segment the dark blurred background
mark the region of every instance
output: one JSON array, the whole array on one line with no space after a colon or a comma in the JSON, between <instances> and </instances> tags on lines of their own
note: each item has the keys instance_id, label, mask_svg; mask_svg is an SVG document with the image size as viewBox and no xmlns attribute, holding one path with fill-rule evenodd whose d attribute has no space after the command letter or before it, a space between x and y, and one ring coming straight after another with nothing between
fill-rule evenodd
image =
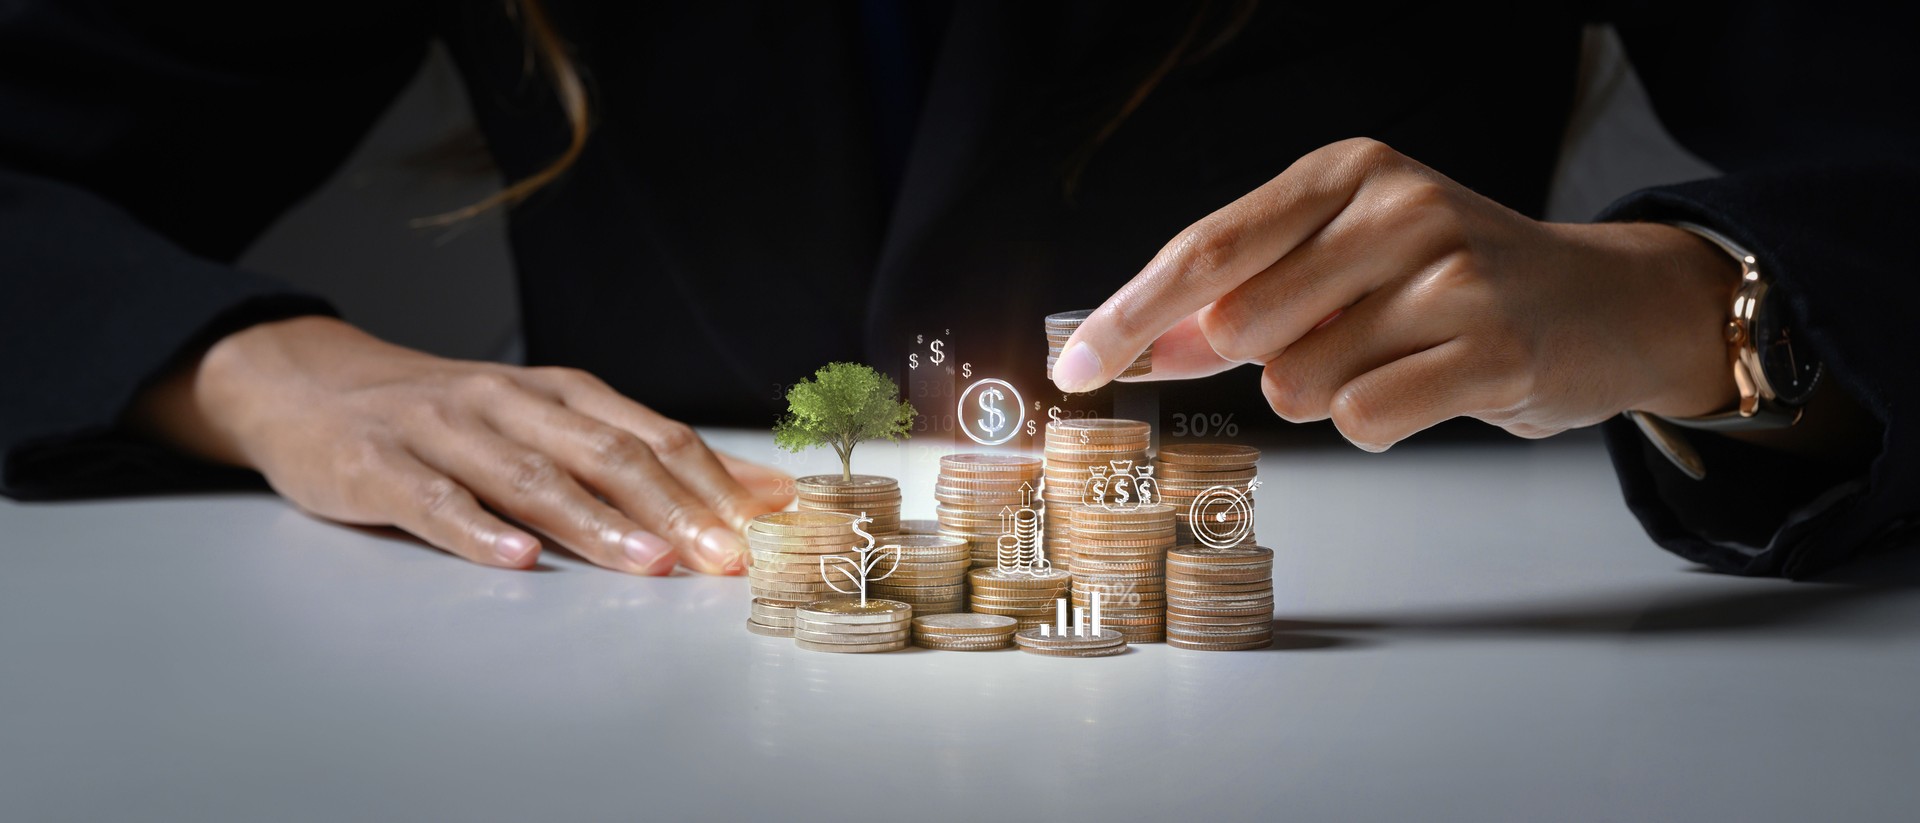
<instances>
[{"instance_id":1,"label":"dark blurred background","mask_svg":"<svg viewBox=\"0 0 1920 823\"><path fill-rule=\"evenodd\" d=\"M448 228L414 229L409 221L477 201L498 185L473 129L460 80L437 50L343 168L320 190L282 219L243 259L243 264L330 297L351 321L388 340L446 356L513 361L519 354L512 263L504 242L502 216L496 212ZM1583 222L1614 198L1641 187L1711 175L1713 169L1675 144L1657 122L1611 28L1596 25L1586 32L1579 105L1569 127L1546 218ZM1170 431L1194 414L1238 413L1243 422L1259 412L1257 393L1241 403L1197 409L1158 408L1161 430ZM1416 439L1507 439L1503 433L1473 421L1456 421ZM1314 442L1338 439L1329 426L1284 427L1281 439ZM1257 376L1248 368L1236 381L1251 386Z\"/></svg>"}]
</instances>

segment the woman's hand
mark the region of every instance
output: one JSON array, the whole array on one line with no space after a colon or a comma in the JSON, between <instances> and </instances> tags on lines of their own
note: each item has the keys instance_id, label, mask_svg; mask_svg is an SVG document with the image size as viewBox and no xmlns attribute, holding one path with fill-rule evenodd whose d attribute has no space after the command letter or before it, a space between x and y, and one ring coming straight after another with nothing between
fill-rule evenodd
<instances>
[{"instance_id":1,"label":"woman's hand","mask_svg":"<svg viewBox=\"0 0 1920 823\"><path fill-rule=\"evenodd\" d=\"M716 575L739 573L746 562L740 531L749 518L787 505L791 480L779 472L715 453L688 427L632 402L584 372L552 368L526 368L444 359L385 343L335 319L307 317L251 327L220 340L196 363L143 394L132 413L135 426L200 457L260 470L279 493L318 516L352 524L397 526L449 552L488 565L528 568L539 556L540 540L500 515L538 531L597 565L638 574L667 574L679 563Z\"/></svg>"},{"instance_id":2,"label":"woman's hand","mask_svg":"<svg viewBox=\"0 0 1920 823\"><path fill-rule=\"evenodd\" d=\"M1687 417L1729 408L1737 398L1721 333L1739 269L1724 253L1681 229L1655 224L1545 224L1520 215L1373 141L1357 138L1314 151L1260 188L1186 229L1078 328L1055 368L1054 380L1063 391L1088 391L1110 381L1150 343L1155 346L1152 380L1198 377L1250 362L1264 364L1263 392L1278 415L1295 423L1329 418L1357 446L1374 452L1457 415L1478 418L1524 437L1541 437L1598 422L1629 408Z\"/></svg>"}]
</instances>

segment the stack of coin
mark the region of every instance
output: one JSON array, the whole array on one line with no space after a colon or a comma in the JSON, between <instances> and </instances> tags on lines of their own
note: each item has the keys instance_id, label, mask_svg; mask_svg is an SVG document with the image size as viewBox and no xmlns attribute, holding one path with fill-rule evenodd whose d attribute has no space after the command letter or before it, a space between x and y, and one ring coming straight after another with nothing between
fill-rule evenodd
<instances>
[{"instance_id":1,"label":"stack of coin","mask_svg":"<svg viewBox=\"0 0 1920 823\"><path fill-rule=\"evenodd\" d=\"M972 565L967 540L947 535L901 535L886 541L883 545L897 546L900 553L898 566L889 558L879 558L871 573L887 575L879 579L870 578L869 591L871 595L907 603L913 607L915 615L938 615L967 611L966 576Z\"/></svg>"},{"instance_id":2,"label":"stack of coin","mask_svg":"<svg viewBox=\"0 0 1920 823\"><path fill-rule=\"evenodd\" d=\"M1073 577L1065 571L1056 569L1037 574L1020 572L1004 573L992 568L974 570L970 574L972 612L1011 617L1017 621L1017 628L1024 629L1048 624L1055 614L1055 601L1066 596Z\"/></svg>"},{"instance_id":3,"label":"stack of coin","mask_svg":"<svg viewBox=\"0 0 1920 823\"><path fill-rule=\"evenodd\" d=\"M1255 479L1260 452L1253 447L1224 443L1165 444L1154 459L1155 477L1164 501L1175 506L1181 544L1235 545L1254 542L1252 496L1248 486ZM1195 501L1200 503L1198 513L1205 520L1203 534L1196 536L1192 519L1196 512Z\"/></svg>"},{"instance_id":4,"label":"stack of coin","mask_svg":"<svg viewBox=\"0 0 1920 823\"><path fill-rule=\"evenodd\" d=\"M1022 651L1045 656L1068 657L1102 657L1122 654L1127 650L1128 642L1123 633L1105 628L1095 636L1062 636L1050 634L1043 636L1038 628L1021 630L1014 635L1015 642Z\"/></svg>"},{"instance_id":5,"label":"stack of coin","mask_svg":"<svg viewBox=\"0 0 1920 823\"><path fill-rule=\"evenodd\" d=\"M1168 644L1181 648L1204 650L1235 650L1264 648L1271 645L1274 602L1272 583L1272 550L1250 544L1223 548L1185 545L1167 553L1166 584L1167 595L1166 630Z\"/></svg>"},{"instance_id":6,"label":"stack of coin","mask_svg":"<svg viewBox=\"0 0 1920 823\"><path fill-rule=\"evenodd\" d=\"M1087 496L1087 485L1094 466L1108 472L1116 465L1145 466L1151 431L1150 425L1143 421L1097 418L1071 418L1048 422L1046 430L1044 499L1047 509L1043 543L1047 557L1056 569L1071 569L1073 550L1070 539L1071 511L1081 507Z\"/></svg>"},{"instance_id":7,"label":"stack of coin","mask_svg":"<svg viewBox=\"0 0 1920 823\"><path fill-rule=\"evenodd\" d=\"M1045 318L1045 329L1049 344L1049 352L1047 362L1047 374L1050 379L1054 367L1072 333L1091 315L1092 310L1077 310L1050 315ZM1150 344L1119 376L1126 377L1144 376L1152 372L1152 348Z\"/></svg>"},{"instance_id":8,"label":"stack of coin","mask_svg":"<svg viewBox=\"0 0 1920 823\"><path fill-rule=\"evenodd\" d=\"M1042 464L1039 459L1017 455L964 453L943 456L940 461L940 473L935 484L936 510L941 534L963 538L967 542L974 569L995 566L1000 549L1000 537L1013 531L1015 518L1025 509L1033 510L1035 518L1042 508L1038 493Z\"/></svg>"},{"instance_id":9,"label":"stack of coin","mask_svg":"<svg viewBox=\"0 0 1920 823\"><path fill-rule=\"evenodd\" d=\"M855 515L866 513L873 521L864 528L883 544L900 531L901 494L897 479L871 475L853 475L849 478L828 474L803 477L796 479L797 507L802 510L838 512Z\"/></svg>"},{"instance_id":10,"label":"stack of coin","mask_svg":"<svg viewBox=\"0 0 1920 823\"><path fill-rule=\"evenodd\" d=\"M856 517L835 512L791 511L761 515L749 523L746 534L751 560L747 574L754 599L748 627L753 633L774 636L791 636L794 606L836 595L834 590L821 575L821 556L853 556L852 549L865 541L857 541L852 529Z\"/></svg>"},{"instance_id":11,"label":"stack of coin","mask_svg":"<svg viewBox=\"0 0 1920 823\"><path fill-rule=\"evenodd\" d=\"M927 616L918 616L913 619L913 635L915 644L930 649L960 651L974 651L1000 649L1010 646L1017 622L1014 618L999 615L962 613Z\"/></svg>"},{"instance_id":12,"label":"stack of coin","mask_svg":"<svg viewBox=\"0 0 1920 823\"><path fill-rule=\"evenodd\" d=\"M913 610L908 604L890 600L869 598L862 603L859 599L843 598L810 602L795 609L794 636L798 648L813 651L848 653L884 652L904 649L910 641Z\"/></svg>"},{"instance_id":13,"label":"stack of coin","mask_svg":"<svg viewBox=\"0 0 1920 823\"><path fill-rule=\"evenodd\" d=\"M1163 641L1166 599L1164 571L1168 550L1175 546L1174 507L1157 503L1125 509L1084 508L1074 511L1072 529L1074 552L1072 605L1091 608L1093 592L1102 592L1102 627L1116 629L1131 643Z\"/></svg>"},{"instance_id":14,"label":"stack of coin","mask_svg":"<svg viewBox=\"0 0 1920 823\"><path fill-rule=\"evenodd\" d=\"M900 535L935 535L940 534L938 521L926 519L908 519L900 521Z\"/></svg>"}]
</instances>

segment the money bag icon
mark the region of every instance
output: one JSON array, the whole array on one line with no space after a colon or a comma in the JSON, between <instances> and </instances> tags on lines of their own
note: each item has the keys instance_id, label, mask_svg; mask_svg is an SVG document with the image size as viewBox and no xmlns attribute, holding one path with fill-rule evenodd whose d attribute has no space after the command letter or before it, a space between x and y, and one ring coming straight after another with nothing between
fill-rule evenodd
<instances>
[{"instance_id":1,"label":"money bag icon","mask_svg":"<svg viewBox=\"0 0 1920 823\"><path fill-rule=\"evenodd\" d=\"M1135 508L1140 503L1132 460L1114 460L1110 462L1112 469L1109 479L1108 494L1111 499L1107 503L1108 508L1123 510Z\"/></svg>"},{"instance_id":2,"label":"money bag icon","mask_svg":"<svg viewBox=\"0 0 1920 823\"><path fill-rule=\"evenodd\" d=\"M1090 477L1083 495L1082 505L1090 507L1106 507L1107 478L1108 466L1094 466L1089 468Z\"/></svg>"},{"instance_id":3,"label":"money bag icon","mask_svg":"<svg viewBox=\"0 0 1920 823\"><path fill-rule=\"evenodd\" d=\"M1159 491L1157 482L1153 477L1154 467L1150 465L1137 467L1134 483L1138 504L1144 506L1159 502Z\"/></svg>"}]
</instances>

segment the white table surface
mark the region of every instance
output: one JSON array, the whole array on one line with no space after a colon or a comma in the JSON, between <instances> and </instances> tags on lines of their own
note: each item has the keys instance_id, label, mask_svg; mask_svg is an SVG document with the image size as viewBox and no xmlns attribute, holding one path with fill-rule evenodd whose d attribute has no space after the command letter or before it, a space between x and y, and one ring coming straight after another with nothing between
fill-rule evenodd
<instances>
[{"instance_id":1,"label":"white table surface","mask_svg":"<svg viewBox=\"0 0 1920 823\"><path fill-rule=\"evenodd\" d=\"M1538 443L1466 446L1409 444L1377 457L1346 448L1267 452L1258 499L1260 542L1275 549L1280 643L1270 651L1206 654L1147 644L1112 660L1047 659L1018 652L827 655L745 632L746 581L695 576L635 579L550 553L538 572L472 566L398 537L318 523L271 496L243 494L0 507L0 820L1280 820L1912 820L1920 807L1920 594L1913 562L1875 569L1890 586L1738 579L1698 572L1652 545L1626 511L1598 440L1589 434ZM871 443L857 453L855 469L902 475L909 516L931 516L932 457ZM773 456L764 433L710 432L712 442L744 455ZM813 454L795 469L826 471L831 454Z\"/></svg>"}]
</instances>

